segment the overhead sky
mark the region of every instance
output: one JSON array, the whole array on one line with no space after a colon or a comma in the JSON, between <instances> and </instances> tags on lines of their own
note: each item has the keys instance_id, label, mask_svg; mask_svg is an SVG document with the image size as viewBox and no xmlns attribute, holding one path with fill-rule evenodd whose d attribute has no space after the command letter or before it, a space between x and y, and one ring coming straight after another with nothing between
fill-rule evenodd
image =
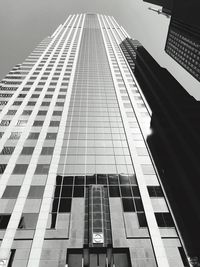
<instances>
[{"instance_id":1,"label":"overhead sky","mask_svg":"<svg viewBox=\"0 0 200 267\"><path fill-rule=\"evenodd\" d=\"M46 36L51 35L58 25L65 21L69 14L82 13L88 12L91 13L96 13L114 16L118 23L125 28L131 37L139 40L142 44L158 62L163 67L167 68L172 74L184 87L187 91L197 99L200 100L200 83L195 79L164 52L164 48L169 24L169 19L164 16L157 14L147 9L150 6L154 6L139 0L0 0L0 80L5 76L14 65L21 63L28 56L38 43L42 41Z\"/></svg>"}]
</instances>

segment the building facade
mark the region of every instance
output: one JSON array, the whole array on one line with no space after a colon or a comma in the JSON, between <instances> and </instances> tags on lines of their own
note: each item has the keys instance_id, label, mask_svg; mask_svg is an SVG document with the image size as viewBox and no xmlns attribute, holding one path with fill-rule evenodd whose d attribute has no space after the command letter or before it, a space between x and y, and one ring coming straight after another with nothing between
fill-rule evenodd
<instances>
[{"instance_id":1,"label":"building facade","mask_svg":"<svg viewBox=\"0 0 200 267\"><path fill-rule=\"evenodd\" d=\"M0 266L25 267L50 266L87 267L108 266L113 267L156 266L160 267L187 266L183 245L166 196L147 144L152 113L128 64L119 45L128 35L124 29L118 25L113 17L91 14L70 15L51 36L43 40L23 63L15 67L1 82L0 102L1 106L0 121L0 174Z\"/></svg>"}]
</instances>

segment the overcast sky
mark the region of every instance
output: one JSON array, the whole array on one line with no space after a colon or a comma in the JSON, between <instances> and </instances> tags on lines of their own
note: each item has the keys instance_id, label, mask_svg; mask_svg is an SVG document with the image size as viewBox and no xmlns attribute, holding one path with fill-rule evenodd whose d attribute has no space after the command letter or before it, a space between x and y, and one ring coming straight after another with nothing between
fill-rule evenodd
<instances>
[{"instance_id":1,"label":"overcast sky","mask_svg":"<svg viewBox=\"0 0 200 267\"><path fill-rule=\"evenodd\" d=\"M169 24L169 19L163 16L148 10L148 6L154 6L139 0L0 0L0 80L4 77L13 66L24 61L24 59L28 56L38 43L42 41L46 36L51 35L58 25L65 21L69 14L90 12L114 16L118 23L125 28L132 38L138 39L142 44L152 55L158 62L161 66L166 67L191 95L200 101L200 83L188 73L164 52L164 48Z\"/></svg>"}]
</instances>

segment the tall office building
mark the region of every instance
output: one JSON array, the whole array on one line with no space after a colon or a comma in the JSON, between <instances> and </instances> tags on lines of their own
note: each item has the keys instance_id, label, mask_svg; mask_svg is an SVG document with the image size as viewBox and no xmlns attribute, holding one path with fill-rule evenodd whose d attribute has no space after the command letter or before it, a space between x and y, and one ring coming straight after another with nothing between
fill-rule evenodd
<instances>
[{"instance_id":1,"label":"tall office building","mask_svg":"<svg viewBox=\"0 0 200 267\"><path fill-rule=\"evenodd\" d=\"M65 23L59 26L53 35L42 41L26 60L11 71L1 83L0 144L0 195L0 266L25 267L63 266L72 267L132 267L141 266L162 267L187 266L183 245L164 191L147 144L151 116L151 112L119 45L128 35L123 28L119 26L113 17L92 14L70 15Z\"/></svg>"}]
</instances>

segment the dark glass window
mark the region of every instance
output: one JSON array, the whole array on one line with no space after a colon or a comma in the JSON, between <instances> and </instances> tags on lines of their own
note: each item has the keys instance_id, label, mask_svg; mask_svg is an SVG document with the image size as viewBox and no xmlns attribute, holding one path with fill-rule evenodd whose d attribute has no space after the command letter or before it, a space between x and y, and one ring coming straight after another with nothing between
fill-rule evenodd
<instances>
[{"instance_id":1,"label":"dark glass window","mask_svg":"<svg viewBox=\"0 0 200 267\"><path fill-rule=\"evenodd\" d=\"M111 185L114 184L118 184L118 175L108 175L108 180L110 185L111 183Z\"/></svg>"},{"instance_id":2,"label":"dark glass window","mask_svg":"<svg viewBox=\"0 0 200 267\"><path fill-rule=\"evenodd\" d=\"M73 181L74 179L73 178L75 177L71 176L66 176L64 177L63 178L63 185L73 185Z\"/></svg>"},{"instance_id":3,"label":"dark glass window","mask_svg":"<svg viewBox=\"0 0 200 267\"><path fill-rule=\"evenodd\" d=\"M50 104L50 102L42 102L41 106L49 106Z\"/></svg>"},{"instance_id":4,"label":"dark glass window","mask_svg":"<svg viewBox=\"0 0 200 267\"><path fill-rule=\"evenodd\" d=\"M22 101L14 101L13 104L14 105L18 106L22 104Z\"/></svg>"},{"instance_id":5,"label":"dark glass window","mask_svg":"<svg viewBox=\"0 0 200 267\"><path fill-rule=\"evenodd\" d=\"M34 121L33 126L42 126L44 122L45 121Z\"/></svg>"},{"instance_id":6,"label":"dark glass window","mask_svg":"<svg viewBox=\"0 0 200 267\"><path fill-rule=\"evenodd\" d=\"M31 98L38 98L39 96L39 94L32 94ZM39 90L34 90L37 91ZM38 89L37 87L36 89ZM41 89L40 90L41 92Z\"/></svg>"},{"instance_id":7,"label":"dark glass window","mask_svg":"<svg viewBox=\"0 0 200 267\"><path fill-rule=\"evenodd\" d=\"M137 212L138 211L143 211L144 210L142 202L143 201L139 198L134 198L134 200Z\"/></svg>"},{"instance_id":8,"label":"dark glass window","mask_svg":"<svg viewBox=\"0 0 200 267\"><path fill-rule=\"evenodd\" d=\"M28 194L28 198L36 198L41 199L43 196L44 190L44 186L31 186Z\"/></svg>"},{"instance_id":9,"label":"dark glass window","mask_svg":"<svg viewBox=\"0 0 200 267\"><path fill-rule=\"evenodd\" d=\"M7 186L3 194L2 198L17 198L18 195L20 190L20 186Z\"/></svg>"},{"instance_id":10,"label":"dark glass window","mask_svg":"<svg viewBox=\"0 0 200 267\"><path fill-rule=\"evenodd\" d=\"M109 186L109 196L112 197L120 197L120 195L119 186Z\"/></svg>"},{"instance_id":11,"label":"dark glass window","mask_svg":"<svg viewBox=\"0 0 200 267\"><path fill-rule=\"evenodd\" d=\"M0 164L0 174L3 174L6 168L7 164Z\"/></svg>"},{"instance_id":12,"label":"dark glass window","mask_svg":"<svg viewBox=\"0 0 200 267\"><path fill-rule=\"evenodd\" d=\"M47 111L45 110L41 110L37 112L39 113L36 115L42 115L40 116L45 115L47 114Z\"/></svg>"},{"instance_id":13,"label":"dark glass window","mask_svg":"<svg viewBox=\"0 0 200 267\"><path fill-rule=\"evenodd\" d=\"M96 184L96 176L94 175L90 175L92 176L86 176L86 184L88 185L92 184Z\"/></svg>"},{"instance_id":14,"label":"dark glass window","mask_svg":"<svg viewBox=\"0 0 200 267\"><path fill-rule=\"evenodd\" d=\"M70 212L71 210L71 198L61 198L60 201L59 209L59 213L66 212Z\"/></svg>"},{"instance_id":15,"label":"dark glass window","mask_svg":"<svg viewBox=\"0 0 200 267\"><path fill-rule=\"evenodd\" d=\"M17 124L15 125L20 126L25 126L27 124L27 120L18 120Z\"/></svg>"},{"instance_id":16,"label":"dark glass window","mask_svg":"<svg viewBox=\"0 0 200 267\"><path fill-rule=\"evenodd\" d=\"M74 197L84 197L84 186L74 186L73 198Z\"/></svg>"},{"instance_id":17,"label":"dark glass window","mask_svg":"<svg viewBox=\"0 0 200 267\"><path fill-rule=\"evenodd\" d=\"M35 229L36 227L37 222L38 218L38 213L23 213L18 226L18 229Z\"/></svg>"},{"instance_id":18,"label":"dark glass window","mask_svg":"<svg viewBox=\"0 0 200 267\"><path fill-rule=\"evenodd\" d=\"M20 138L21 134L21 132L12 132L9 138L10 139L12 139L16 140Z\"/></svg>"},{"instance_id":19,"label":"dark glass window","mask_svg":"<svg viewBox=\"0 0 200 267\"><path fill-rule=\"evenodd\" d=\"M0 126L8 126L10 124L10 120L2 120L0 124Z\"/></svg>"},{"instance_id":20,"label":"dark glass window","mask_svg":"<svg viewBox=\"0 0 200 267\"><path fill-rule=\"evenodd\" d=\"M56 102L56 106L64 106L64 102Z\"/></svg>"},{"instance_id":21,"label":"dark glass window","mask_svg":"<svg viewBox=\"0 0 200 267\"><path fill-rule=\"evenodd\" d=\"M49 170L49 164L37 164L36 171L35 169L35 174L48 174Z\"/></svg>"},{"instance_id":22,"label":"dark glass window","mask_svg":"<svg viewBox=\"0 0 200 267\"><path fill-rule=\"evenodd\" d=\"M157 223L159 227L174 227L174 223L172 217L170 213L155 213L155 218L156 216Z\"/></svg>"},{"instance_id":23,"label":"dark glass window","mask_svg":"<svg viewBox=\"0 0 200 267\"><path fill-rule=\"evenodd\" d=\"M107 175L105 174L106 175L102 174L97 174L97 184L102 184L107 185Z\"/></svg>"},{"instance_id":24,"label":"dark glass window","mask_svg":"<svg viewBox=\"0 0 200 267\"><path fill-rule=\"evenodd\" d=\"M11 155L13 152L15 148L16 147L4 147L1 152L0 154L3 155Z\"/></svg>"},{"instance_id":25,"label":"dark glass window","mask_svg":"<svg viewBox=\"0 0 200 267\"><path fill-rule=\"evenodd\" d=\"M150 197L163 197L164 196L162 190L163 189L159 186L148 186L148 190Z\"/></svg>"},{"instance_id":26,"label":"dark glass window","mask_svg":"<svg viewBox=\"0 0 200 267\"><path fill-rule=\"evenodd\" d=\"M15 115L17 111L18 110L9 110L7 113L7 115Z\"/></svg>"},{"instance_id":27,"label":"dark glass window","mask_svg":"<svg viewBox=\"0 0 200 267\"><path fill-rule=\"evenodd\" d=\"M35 106L36 102L34 101L28 101L27 106Z\"/></svg>"},{"instance_id":28,"label":"dark glass window","mask_svg":"<svg viewBox=\"0 0 200 267\"><path fill-rule=\"evenodd\" d=\"M131 197L132 196L131 191L131 187L129 186L120 186L121 192L122 197Z\"/></svg>"},{"instance_id":29,"label":"dark glass window","mask_svg":"<svg viewBox=\"0 0 200 267\"><path fill-rule=\"evenodd\" d=\"M10 219L11 215L0 214L0 229L6 229Z\"/></svg>"},{"instance_id":30,"label":"dark glass window","mask_svg":"<svg viewBox=\"0 0 200 267\"><path fill-rule=\"evenodd\" d=\"M138 186L132 186L132 190L134 198L135 197L140 197L140 194Z\"/></svg>"},{"instance_id":31,"label":"dark glass window","mask_svg":"<svg viewBox=\"0 0 200 267\"><path fill-rule=\"evenodd\" d=\"M22 114L23 115L31 115L32 111L33 110L24 110Z\"/></svg>"},{"instance_id":32,"label":"dark glass window","mask_svg":"<svg viewBox=\"0 0 200 267\"><path fill-rule=\"evenodd\" d=\"M86 177L82 176L75 176L75 185L84 185L84 181L85 179L84 178Z\"/></svg>"},{"instance_id":33,"label":"dark glass window","mask_svg":"<svg viewBox=\"0 0 200 267\"><path fill-rule=\"evenodd\" d=\"M49 125L49 126L54 127L58 127L60 123L60 121L51 121Z\"/></svg>"},{"instance_id":34,"label":"dark glass window","mask_svg":"<svg viewBox=\"0 0 200 267\"><path fill-rule=\"evenodd\" d=\"M28 164L16 164L14 170L13 169L13 174L25 174L27 170L28 166Z\"/></svg>"},{"instance_id":35,"label":"dark glass window","mask_svg":"<svg viewBox=\"0 0 200 267\"><path fill-rule=\"evenodd\" d=\"M127 175L119 175L119 178L120 184L129 184L130 183L129 180L129 176Z\"/></svg>"},{"instance_id":36,"label":"dark glass window","mask_svg":"<svg viewBox=\"0 0 200 267\"><path fill-rule=\"evenodd\" d=\"M41 153L41 155L52 155L54 150L54 147L43 147Z\"/></svg>"},{"instance_id":37,"label":"dark glass window","mask_svg":"<svg viewBox=\"0 0 200 267\"><path fill-rule=\"evenodd\" d=\"M135 210L133 202L133 199L131 198L122 198L122 200L123 208L124 212L134 212Z\"/></svg>"},{"instance_id":38,"label":"dark glass window","mask_svg":"<svg viewBox=\"0 0 200 267\"><path fill-rule=\"evenodd\" d=\"M53 111L53 116L61 116L62 115L62 111Z\"/></svg>"},{"instance_id":39,"label":"dark glass window","mask_svg":"<svg viewBox=\"0 0 200 267\"><path fill-rule=\"evenodd\" d=\"M65 197L63 198L68 197L72 197L72 186L62 186L61 197Z\"/></svg>"},{"instance_id":40,"label":"dark glass window","mask_svg":"<svg viewBox=\"0 0 200 267\"><path fill-rule=\"evenodd\" d=\"M31 132L28 137L28 139L38 139L39 135L39 132Z\"/></svg>"},{"instance_id":41,"label":"dark glass window","mask_svg":"<svg viewBox=\"0 0 200 267\"><path fill-rule=\"evenodd\" d=\"M55 140L57 136L57 133L47 133L46 138L48 140Z\"/></svg>"},{"instance_id":42,"label":"dark glass window","mask_svg":"<svg viewBox=\"0 0 200 267\"><path fill-rule=\"evenodd\" d=\"M137 213L139 225L141 227L147 227L147 223L145 213L143 212L139 213Z\"/></svg>"},{"instance_id":43,"label":"dark glass window","mask_svg":"<svg viewBox=\"0 0 200 267\"><path fill-rule=\"evenodd\" d=\"M21 152L22 155L32 155L34 150L34 147L23 147L22 151Z\"/></svg>"}]
</instances>

